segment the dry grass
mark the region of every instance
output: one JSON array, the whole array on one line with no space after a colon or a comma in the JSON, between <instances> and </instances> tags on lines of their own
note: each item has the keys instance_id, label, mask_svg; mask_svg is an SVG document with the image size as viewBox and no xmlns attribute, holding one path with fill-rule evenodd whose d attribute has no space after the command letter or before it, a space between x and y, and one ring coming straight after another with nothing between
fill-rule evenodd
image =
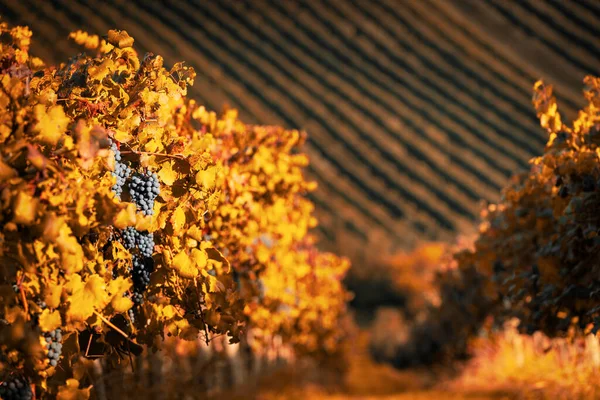
<instances>
[{"instance_id":1,"label":"dry grass","mask_svg":"<svg viewBox=\"0 0 600 400\"><path fill-rule=\"evenodd\" d=\"M368 352L369 335L365 332L361 332L353 343L351 351L348 355L348 369L340 382L327 382L315 383L314 376L318 371L288 371L273 375L270 379L263 379L256 398L260 400L293 400L316 399L331 400L354 399L403 400L431 400L438 399L461 400L488 400L513 399L517 397L509 391L501 390L483 390L454 387L443 387L439 384L440 376L431 370L417 370L399 371L387 365L374 363Z\"/></svg>"},{"instance_id":2,"label":"dry grass","mask_svg":"<svg viewBox=\"0 0 600 400\"><path fill-rule=\"evenodd\" d=\"M475 357L467 366L460 377L446 386L447 390L457 391L466 390L512 390L521 399L546 399L551 400L570 399L593 399L600 398L600 346L597 337L590 335L584 338L551 340L538 332L533 336L519 335L513 326L508 327L502 332L488 339L481 339L475 345Z\"/></svg>"},{"instance_id":3,"label":"dry grass","mask_svg":"<svg viewBox=\"0 0 600 400\"><path fill-rule=\"evenodd\" d=\"M318 370L281 372L263 380L257 388L258 392L250 397L262 400L289 400L312 399L335 400L341 399L420 400L448 399L453 400L525 400L600 399L600 346L598 338L591 336L571 340L563 339L551 340L540 334L532 336L521 335L510 325L503 331L486 338L479 338L473 344L474 358L465 365L458 377L452 378L440 371L421 370L398 371L387 366L374 363L367 352L368 334L363 331L354 342L353 350L348 359L348 370L339 384L316 383L311 377L319 374Z\"/></svg>"},{"instance_id":4,"label":"dry grass","mask_svg":"<svg viewBox=\"0 0 600 400\"><path fill-rule=\"evenodd\" d=\"M562 339L551 340L538 333L532 337L518 334L513 326L486 338L479 338L472 343L474 358L451 378L447 370L417 369L399 371L387 365L374 363L369 351L370 332L358 331L349 340L342 363L344 369L337 369L312 361L279 362L275 359L264 364L265 368L238 377L245 361L240 352L232 353L228 358L224 353L199 351L203 347L189 343L169 348L159 356L152 356L136 366L138 372L106 376L105 399L142 398L161 400L210 398L214 399L301 400L308 399L339 400L343 399L420 400L447 399L451 400L568 399L600 399L600 345L598 339L592 336L572 340ZM399 326L390 322L386 328L396 333Z\"/></svg>"}]
</instances>

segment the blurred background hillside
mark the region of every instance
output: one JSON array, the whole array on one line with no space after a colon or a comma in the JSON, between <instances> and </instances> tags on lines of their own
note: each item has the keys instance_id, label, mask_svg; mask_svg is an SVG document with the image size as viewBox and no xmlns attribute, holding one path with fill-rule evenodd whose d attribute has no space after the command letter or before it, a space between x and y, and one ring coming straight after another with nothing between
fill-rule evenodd
<instances>
[{"instance_id":1,"label":"blurred background hillside","mask_svg":"<svg viewBox=\"0 0 600 400\"><path fill-rule=\"evenodd\" d=\"M190 95L211 109L236 108L246 122L305 129L309 135L310 176L320 185L313 197L320 225L317 231L323 247L351 258L356 268L349 281L353 290L361 270L377 262L378 257L414 247L418 242L449 239L457 233L473 231L482 201L494 201L511 175L526 167L528 159L542 150L546 139L531 105L532 85L539 77L554 84L561 109L570 120L581 103L581 81L587 73L596 73L600 60L599 27L600 3L590 0L565 2L557 0L487 1L386 0L156 1L98 0L76 1L7 0L0 2L0 15L11 23L29 25L34 33L33 52L54 64L81 50L66 37L78 28L102 35L112 28L126 29L135 39L136 49L162 55L169 64L184 60L199 73ZM385 290L365 290L376 298L358 298L364 303L385 301Z\"/></svg>"}]
</instances>

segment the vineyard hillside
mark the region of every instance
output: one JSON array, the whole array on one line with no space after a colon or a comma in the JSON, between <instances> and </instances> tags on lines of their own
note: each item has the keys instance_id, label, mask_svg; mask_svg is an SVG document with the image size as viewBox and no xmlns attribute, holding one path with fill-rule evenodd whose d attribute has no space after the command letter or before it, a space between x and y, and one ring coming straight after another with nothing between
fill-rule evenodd
<instances>
[{"instance_id":1,"label":"vineyard hillside","mask_svg":"<svg viewBox=\"0 0 600 400\"><path fill-rule=\"evenodd\" d=\"M243 121L304 129L310 133L306 151L311 159L309 171L320 187L311 197L317 206L321 243L358 260L365 246L347 246L351 243L375 242L384 248L411 248L414 241L448 239L454 231L469 230L478 214L480 200L495 201L510 175L526 167L528 159L541 151L546 140L530 107L531 84L541 78L553 83L564 115L571 118L582 104L578 93L582 77L596 71L600 56L596 19L600 12L600 6L592 0L573 2L524 0L519 2L491 1L327 1L156 1L140 3L125 1L20 0L0 2L0 13L8 22L29 25L38 36L32 51L50 62L64 61L79 50L66 37L77 28L101 35L114 27L125 27L136 39L136 49L162 54L169 65L183 59L199 73L190 94L211 109L220 110L226 104L239 110Z\"/></svg>"}]
</instances>

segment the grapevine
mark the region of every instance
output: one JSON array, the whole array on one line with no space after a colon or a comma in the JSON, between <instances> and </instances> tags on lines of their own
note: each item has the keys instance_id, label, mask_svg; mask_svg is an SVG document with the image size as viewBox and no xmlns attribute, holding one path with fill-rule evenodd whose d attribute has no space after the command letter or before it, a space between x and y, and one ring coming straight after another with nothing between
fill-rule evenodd
<instances>
[{"instance_id":1,"label":"grapevine","mask_svg":"<svg viewBox=\"0 0 600 400\"><path fill-rule=\"evenodd\" d=\"M600 220L596 211L600 200L597 183L600 178L598 136L600 129L600 80L590 76L585 79L586 88L584 92L587 103L571 126L563 123L551 87L540 81L535 84L533 101L542 128L548 132L549 138L543 155L532 159L530 171L515 177L510 185L504 190L501 202L490 206L484 211L484 219L474 252L461 259L461 266L471 265L487 277L489 293L495 293L507 304L502 313L521 319L520 329L528 334L540 330L550 336L565 334L571 326L586 332L600 328L600 307L598 271L600 265L596 260L600 243L598 239Z\"/></svg>"},{"instance_id":2,"label":"grapevine","mask_svg":"<svg viewBox=\"0 0 600 400\"><path fill-rule=\"evenodd\" d=\"M439 276L440 305L429 311L428 320L414 328L407 348L399 350L395 362L401 366L420 359L425 363L466 354L468 340L478 333L490 318L497 327L516 317L520 333L532 334L539 331L550 337L572 337L583 334L596 333L600 330L600 264L597 260L600 248L600 160L600 78L589 76L584 79L586 104L571 125L563 123L551 86L539 81L534 86L533 103L542 127L548 134L548 141L542 155L531 160L530 170L514 176L503 192L498 204L490 204L483 210L479 234L471 248L462 249L454 254L451 269ZM418 355L410 354L411 349L418 349L421 344L425 351Z\"/></svg>"},{"instance_id":3,"label":"grapevine","mask_svg":"<svg viewBox=\"0 0 600 400\"><path fill-rule=\"evenodd\" d=\"M316 185L303 177L308 158L299 151L306 136L302 132L243 124L233 109L219 116L186 97L188 85L193 84L195 72L181 62L166 70L161 57L150 53L140 58L132 46L135 40L124 31L110 31L106 39L76 31L70 37L94 55L81 54L58 66L50 67L28 53L32 33L25 27L13 27L0 22L0 31L7 40L0 45L0 244L1 271L0 388L5 398L87 398L90 394L82 368L84 357L100 357L123 363L141 347L159 349L164 335L190 339L227 335L231 343L240 341L252 329L257 347L264 336L279 335L298 352L315 356L337 352L344 333L338 330L348 296L341 283L349 263L329 253L319 252L309 231L317 224L306 196ZM89 349L100 349L100 354L91 354Z\"/></svg>"}]
</instances>

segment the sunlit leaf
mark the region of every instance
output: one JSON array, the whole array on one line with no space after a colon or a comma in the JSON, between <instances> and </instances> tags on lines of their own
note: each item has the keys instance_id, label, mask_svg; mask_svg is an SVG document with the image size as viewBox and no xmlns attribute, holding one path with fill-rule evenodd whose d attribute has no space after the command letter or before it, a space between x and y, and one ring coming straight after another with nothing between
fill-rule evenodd
<instances>
[{"instance_id":1,"label":"sunlit leaf","mask_svg":"<svg viewBox=\"0 0 600 400\"><path fill-rule=\"evenodd\" d=\"M39 318L39 323L40 327L43 331L48 332L52 331L55 329L61 327L62 323L59 311L55 310L56 311L51 311L48 309L44 309Z\"/></svg>"}]
</instances>

